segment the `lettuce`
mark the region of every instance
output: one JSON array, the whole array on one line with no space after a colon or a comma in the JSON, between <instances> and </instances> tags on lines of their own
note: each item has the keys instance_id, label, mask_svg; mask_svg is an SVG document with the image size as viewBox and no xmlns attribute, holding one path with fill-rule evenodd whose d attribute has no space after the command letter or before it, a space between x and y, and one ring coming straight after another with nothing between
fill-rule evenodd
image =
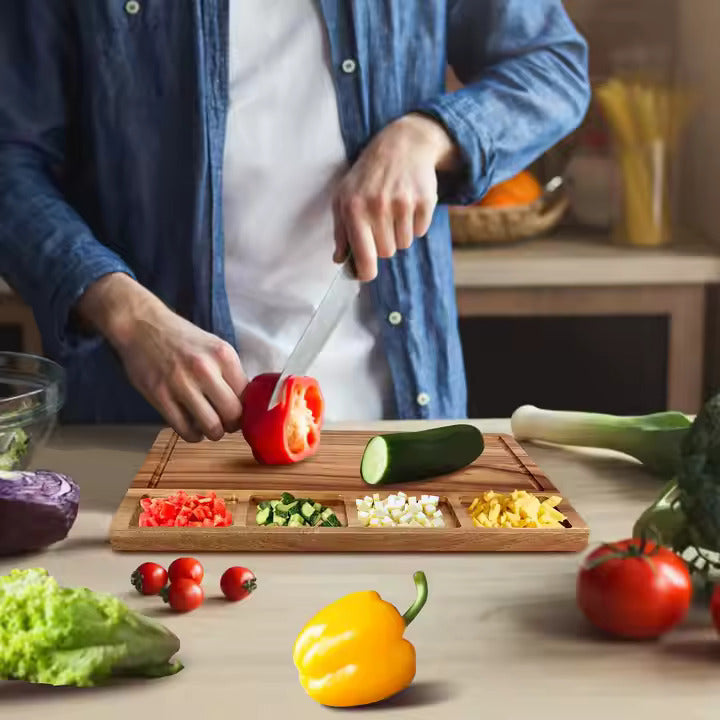
<instances>
[{"instance_id":1,"label":"lettuce","mask_svg":"<svg viewBox=\"0 0 720 720\"><path fill-rule=\"evenodd\" d=\"M9 679L56 685L94 686L119 676L160 677L178 673L183 667L180 662L169 662L180 648L179 639L161 624L133 611L114 596L95 592L85 588L63 588L43 568L12 570L9 575L0 576L0 676Z\"/></svg>"}]
</instances>

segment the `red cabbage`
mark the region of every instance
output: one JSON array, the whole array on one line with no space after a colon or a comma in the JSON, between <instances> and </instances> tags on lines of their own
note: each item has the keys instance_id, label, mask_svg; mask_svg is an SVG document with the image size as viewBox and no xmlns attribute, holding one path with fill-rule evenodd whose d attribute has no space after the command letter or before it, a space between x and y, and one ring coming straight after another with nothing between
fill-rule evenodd
<instances>
[{"instance_id":1,"label":"red cabbage","mask_svg":"<svg viewBox=\"0 0 720 720\"><path fill-rule=\"evenodd\" d=\"M79 488L69 476L47 470L31 471L0 471L0 555L6 555L40 550L65 538L76 520L79 504Z\"/></svg>"}]
</instances>

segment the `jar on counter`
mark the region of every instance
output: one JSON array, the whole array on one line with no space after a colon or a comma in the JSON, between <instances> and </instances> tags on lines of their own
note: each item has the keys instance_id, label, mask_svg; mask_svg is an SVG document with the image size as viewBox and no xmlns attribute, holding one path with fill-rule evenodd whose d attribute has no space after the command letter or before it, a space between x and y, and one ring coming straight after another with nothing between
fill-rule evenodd
<instances>
[{"instance_id":1,"label":"jar on counter","mask_svg":"<svg viewBox=\"0 0 720 720\"><path fill-rule=\"evenodd\" d=\"M573 218L579 225L598 230L609 230L615 226L621 216L621 175L611 151L608 135L602 128L593 127L585 131L579 139L579 143L569 161L563 174L570 203L570 211Z\"/></svg>"}]
</instances>

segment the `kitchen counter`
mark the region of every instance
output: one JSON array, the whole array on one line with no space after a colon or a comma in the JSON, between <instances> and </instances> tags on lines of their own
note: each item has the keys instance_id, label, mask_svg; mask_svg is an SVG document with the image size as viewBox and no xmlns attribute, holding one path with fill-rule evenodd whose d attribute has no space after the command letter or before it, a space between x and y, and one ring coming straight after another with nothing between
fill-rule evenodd
<instances>
[{"instance_id":1,"label":"kitchen counter","mask_svg":"<svg viewBox=\"0 0 720 720\"><path fill-rule=\"evenodd\" d=\"M525 288L663 286L704 285L720 282L720 254L717 249L704 244L683 245L654 248L617 246L600 236L559 233L551 237L493 246L457 247L454 252L455 283L457 288Z\"/></svg>"},{"instance_id":2,"label":"kitchen counter","mask_svg":"<svg viewBox=\"0 0 720 720\"><path fill-rule=\"evenodd\" d=\"M617 643L596 638L574 608L574 584L580 556L573 554L432 554L414 555L260 554L200 556L206 571L206 605L187 615L170 614L159 599L139 597L129 586L130 572L145 559L168 563L174 555L113 554L106 541L110 519L155 437L158 428L60 428L35 464L71 474L82 487L81 511L69 538L41 555L0 562L2 574L14 567L44 566L63 583L115 593L134 608L160 619L180 637L184 671L170 678L129 682L121 686L86 690L0 683L0 715L15 720L35 719L51 711L56 718L78 720L125 720L157 714L164 718L323 718L335 712L314 704L301 690L291 658L292 643L305 621L325 605L352 591L373 589L404 611L414 597L412 571L423 568L429 580L429 602L405 634L417 650L417 676L411 688L382 705L365 710L375 717L410 718L532 718L555 720L559 715L594 720L637 717L704 719L716 718L719 699L720 642L702 611L660 644ZM591 543L626 537L637 515L653 498L661 485L631 461L614 453L524 445L591 527ZM258 591L237 605L217 600L219 575L231 564L245 564L258 575ZM509 432L508 420L485 420L477 423L483 431ZM423 425L407 421L370 427L388 429Z\"/></svg>"}]
</instances>

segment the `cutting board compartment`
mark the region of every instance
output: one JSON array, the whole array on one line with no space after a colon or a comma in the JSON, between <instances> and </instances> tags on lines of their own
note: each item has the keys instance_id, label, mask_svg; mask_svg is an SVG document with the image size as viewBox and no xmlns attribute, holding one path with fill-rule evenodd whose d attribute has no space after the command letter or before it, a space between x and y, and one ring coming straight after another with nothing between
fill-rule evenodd
<instances>
[{"instance_id":1,"label":"cutting board compartment","mask_svg":"<svg viewBox=\"0 0 720 720\"><path fill-rule=\"evenodd\" d=\"M372 433L324 430L319 452L307 461L287 466L263 467L255 461L241 434L230 435L218 442L185 443L170 428L160 432L144 463L115 514L110 531L110 544L116 551L195 552L289 552L471 552L494 551L581 551L588 545L589 529L569 502L510 435L485 434L485 452L470 466L460 471L426 481L389 485L377 489L365 484L359 474L361 454ZM476 528L467 509L474 498L487 491L508 492L522 489L543 499L556 494L564 499L558 508L568 519L562 528ZM234 518L231 526L220 528L150 528L138 526L141 498L170 496L181 489L194 495L213 491L224 499ZM433 495L439 497L445 528L394 527L382 528L364 527L358 518L356 499L377 493L383 498L403 490L408 496ZM254 520L259 502L278 499L284 491L298 497L308 497L334 510L341 527L259 527Z\"/></svg>"}]
</instances>

